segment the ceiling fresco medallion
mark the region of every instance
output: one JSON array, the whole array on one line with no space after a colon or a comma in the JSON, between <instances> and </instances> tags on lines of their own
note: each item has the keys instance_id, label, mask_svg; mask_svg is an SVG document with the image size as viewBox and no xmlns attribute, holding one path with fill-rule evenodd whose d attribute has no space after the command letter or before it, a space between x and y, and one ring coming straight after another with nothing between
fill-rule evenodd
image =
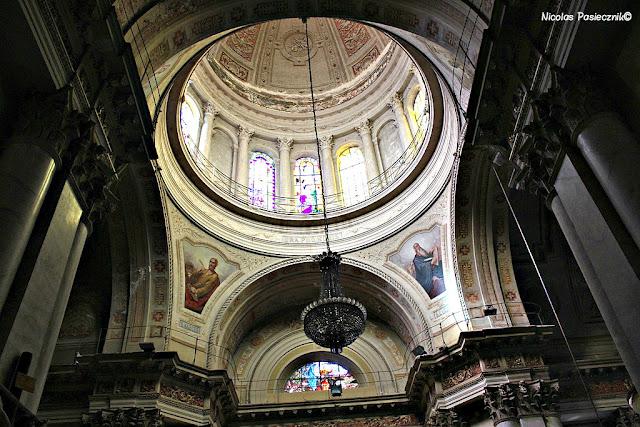
<instances>
[{"instance_id":1,"label":"ceiling fresco medallion","mask_svg":"<svg viewBox=\"0 0 640 427\"><path fill-rule=\"evenodd\" d=\"M292 30L285 33L281 42L277 42L276 44L283 56L297 66L301 66L306 65L307 57L307 37L303 31L297 30ZM308 37L311 59L315 56L320 45L310 33Z\"/></svg>"}]
</instances>

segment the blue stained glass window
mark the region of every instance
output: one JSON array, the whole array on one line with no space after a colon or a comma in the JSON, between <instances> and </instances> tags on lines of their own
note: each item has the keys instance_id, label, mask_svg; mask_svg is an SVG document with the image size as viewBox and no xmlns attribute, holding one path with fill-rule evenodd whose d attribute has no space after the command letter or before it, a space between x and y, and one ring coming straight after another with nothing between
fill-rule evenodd
<instances>
[{"instance_id":1,"label":"blue stained glass window","mask_svg":"<svg viewBox=\"0 0 640 427\"><path fill-rule=\"evenodd\" d=\"M368 185L366 173L364 156L358 147L350 147L341 151L338 157L338 166L343 198L345 206L350 206L363 201L369 196Z\"/></svg>"},{"instance_id":2,"label":"blue stained glass window","mask_svg":"<svg viewBox=\"0 0 640 427\"><path fill-rule=\"evenodd\" d=\"M251 156L249 167L249 176L248 191L249 201L251 205L269 210L275 210L275 161L268 155L261 152L253 152Z\"/></svg>"},{"instance_id":3,"label":"blue stained glass window","mask_svg":"<svg viewBox=\"0 0 640 427\"><path fill-rule=\"evenodd\" d=\"M294 173L296 197L296 204L298 212L305 214L316 213L322 211L321 180L320 173L317 159L307 157L296 159Z\"/></svg>"},{"instance_id":4,"label":"blue stained glass window","mask_svg":"<svg viewBox=\"0 0 640 427\"><path fill-rule=\"evenodd\" d=\"M308 391L329 390L329 379L337 380L341 384L343 389L355 388L359 385L356 380L348 370L335 362L321 361L307 363L293 372L285 384L285 391L290 393Z\"/></svg>"}]
</instances>

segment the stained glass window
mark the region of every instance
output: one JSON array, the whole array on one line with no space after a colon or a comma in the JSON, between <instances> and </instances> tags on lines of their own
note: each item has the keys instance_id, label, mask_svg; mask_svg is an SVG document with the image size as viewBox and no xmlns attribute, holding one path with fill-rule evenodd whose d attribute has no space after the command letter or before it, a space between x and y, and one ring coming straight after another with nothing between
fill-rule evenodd
<instances>
[{"instance_id":1,"label":"stained glass window","mask_svg":"<svg viewBox=\"0 0 640 427\"><path fill-rule=\"evenodd\" d=\"M339 384L341 384L343 389L357 388L358 384L356 380L348 370L335 362L321 361L307 363L294 371L285 384L285 391L290 393L308 391L329 390L329 379L337 380Z\"/></svg>"},{"instance_id":2,"label":"stained glass window","mask_svg":"<svg viewBox=\"0 0 640 427\"><path fill-rule=\"evenodd\" d=\"M322 210L321 180L318 162L316 159L307 157L296 159L294 173L296 197L296 204L298 212L305 214L316 213Z\"/></svg>"},{"instance_id":3,"label":"stained glass window","mask_svg":"<svg viewBox=\"0 0 640 427\"><path fill-rule=\"evenodd\" d=\"M249 167L249 176L248 191L249 201L251 205L270 210L275 210L275 161L268 155L261 152L253 152L251 156Z\"/></svg>"},{"instance_id":4,"label":"stained glass window","mask_svg":"<svg viewBox=\"0 0 640 427\"><path fill-rule=\"evenodd\" d=\"M349 206L363 201L368 197L369 193L365 165L365 160L361 150L357 147L350 147L341 151L338 157L338 166L344 205Z\"/></svg>"},{"instance_id":5,"label":"stained glass window","mask_svg":"<svg viewBox=\"0 0 640 427\"><path fill-rule=\"evenodd\" d=\"M194 110L194 101L186 99L182 103L180 113L180 121L181 129L184 141L190 152L194 153L197 148L197 140L200 117L196 110Z\"/></svg>"}]
</instances>

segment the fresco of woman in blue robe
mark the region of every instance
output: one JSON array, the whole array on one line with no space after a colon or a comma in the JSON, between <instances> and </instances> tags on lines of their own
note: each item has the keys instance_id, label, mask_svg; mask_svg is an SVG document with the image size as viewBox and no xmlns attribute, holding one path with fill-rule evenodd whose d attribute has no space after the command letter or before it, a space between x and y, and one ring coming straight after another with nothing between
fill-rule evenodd
<instances>
[{"instance_id":1,"label":"fresco of woman in blue robe","mask_svg":"<svg viewBox=\"0 0 640 427\"><path fill-rule=\"evenodd\" d=\"M444 283L444 277L440 255L440 251L439 246L434 245L427 251L417 242L412 245L415 253L412 263L409 267L409 271L432 299L441 294L445 290Z\"/></svg>"},{"instance_id":2,"label":"fresco of woman in blue robe","mask_svg":"<svg viewBox=\"0 0 640 427\"><path fill-rule=\"evenodd\" d=\"M425 291L431 300L446 293L442 253L441 234L441 226L437 224L430 229L415 232L406 239L397 250L389 254L389 261L409 274Z\"/></svg>"}]
</instances>

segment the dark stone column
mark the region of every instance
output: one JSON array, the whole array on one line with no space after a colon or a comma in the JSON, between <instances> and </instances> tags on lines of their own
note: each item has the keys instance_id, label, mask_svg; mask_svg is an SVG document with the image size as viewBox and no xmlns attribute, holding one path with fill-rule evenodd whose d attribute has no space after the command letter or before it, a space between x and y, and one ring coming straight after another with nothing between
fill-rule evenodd
<instances>
[{"instance_id":1,"label":"dark stone column","mask_svg":"<svg viewBox=\"0 0 640 427\"><path fill-rule=\"evenodd\" d=\"M534 119L525 128L515 144L512 157L515 167L510 184L515 187L542 194L556 217L591 291L606 324L636 388L640 387L640 336L637 332L640 316L637 305L640 300L640 210L640 147L616 114L610 113L611 105L591 76L571 74L560 70L552 88L532 101Z\"/></svg>"}]
</instances>

